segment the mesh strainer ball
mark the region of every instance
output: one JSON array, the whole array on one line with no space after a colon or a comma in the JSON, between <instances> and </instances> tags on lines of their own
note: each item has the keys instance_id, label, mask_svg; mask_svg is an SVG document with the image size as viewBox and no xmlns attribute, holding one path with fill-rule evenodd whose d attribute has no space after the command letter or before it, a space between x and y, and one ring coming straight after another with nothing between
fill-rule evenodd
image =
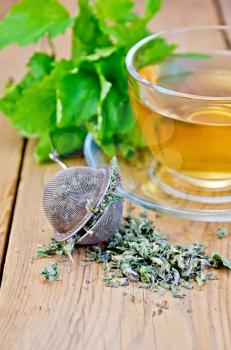
<instances>
[{"instance_id":1,"label":"mesh strainer ball","mask_svg":"<svg viewBox=\"0 0 231 350\"><path fill-rule=\"evenodd\" d=\"M112 174L110 166L106 166L101 168L79 167L73 167L64 169L59 172L49 181L44 190L43 203L44 212L46 216L53 228L52 238L59 242L68 240L80 233L82 233L81 237L78 242L80 244L94 244L109 240L118 227L121 219L123 205L119 199L108 204L103 213L97 216L97 221L93 223L93 227L88 227L94 214L94 208L98 207L104 198L110 185ZM86 207L90 201L92 211Z\"/></svg>"}]
</instances>

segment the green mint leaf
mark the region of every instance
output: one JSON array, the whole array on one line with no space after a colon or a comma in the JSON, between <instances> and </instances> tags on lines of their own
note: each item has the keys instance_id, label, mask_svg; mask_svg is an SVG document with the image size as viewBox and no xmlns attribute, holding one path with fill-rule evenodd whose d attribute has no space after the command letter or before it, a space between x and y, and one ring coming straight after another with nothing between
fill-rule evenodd
<instances>
[{"instance_id":1,"label":"green mint leaf","mask_svg":"<svg viewBox=\"0 0 231 350\"><path fill-rule=\"evenodd\" d=\"M59 105L57 116L57 125L61 127L69 125L74 125L78 126L84 124L89 121L92 116L97 114L97 107L100 94L100 85L98 77L96 72L80 68L77 73L71 73L64 76L59 82L57 91L58 107Z\"/></svg>"},{"instance_id":2,"label":"green mint leaf","mask_svg":"<svg viewBox=\"0 0 231 350\"><path fill-rule=\"evenodd\" d=\"M123 150L122 154L126 154L131 156L132 152L134 154L133 146L129 145L125 146L127 139L128 134L133 130L135 122L131 109L130 104L128 100L123 101L121 96L115 88L111 87L107 95L102 103L102 110L101 108L102 115L98 123L98 128L93 128L90 130L93 134L97 142L102 148L107 155L112 156L115 154L115 144L121 144L121 150ZM132 138L137 133L133 133Z\"/></svg>"},{"instance_id":3,"label":"green mint leaf","mask_svg":"<svg viewBox=\"0 0 231 350\"><path fill-rule=\"evenodd\" d=\"M31 86L31 87L25 90L20 98L17 103L15 112L12 118L13 123L15 127L19 129L24 136L29 137L37 137L45 132L51 131L54 128L56 119L56 96L52 81L48 78L45 78L44 80Z\"/></svg>"},{"instance_id":4,"label":"green mint leaf","mask_svg":"<svg viewBox=\"0 0 231 350\"><path fill-rule=\"evenodd\" d=\"M106 79L102 72L100 64L98 64L96 63L95 65L97 73L99 78L101 91L100 95L100 99L99 103L100 107L100 114L101 112L101 107L103 102L111 88L112 84L111 82Z\"/></svg>"},{"instance_id":5,"label":"green mint leaf","mask_svg":"<svg viewBox=\"0 0 231 350\"><path fill-rule=\"evenodd\" d=\"M92 4L88 1L84 0L80 0L78 4L79 6L79 13L75 21L73 32L73 50L72 54L74 58L80 58L85 57L94 53L96 49L103 47L107 47L112 45L112 43L108 36L104 34L100 27L99 20L96 16L94 12Z\"/></svg>"},{"instance_id":6,"label":"green mint leaf","mask_svg":"<svg viewBox=\"0 0 231 350\"><path fill-rule=\"evenodd\" d=\"M204 59L211 58L211 55L204 53L189 52L187 53L173 53L172 56L175 57L191 59Z\"/></svg>"},{"instance_id":7,"label":"green mint leaf","mask_svg":"<svg viewBox=\"0 0 231 350\"><path fill-rule=\"evenodd\" d=\"M163 0L145 0L145 17L148 21L159 11L162 4Z\"/></svg>"},{"instance_id":8,"label":"green mint leaf","mask_svg":"<svg viewBox=\"0 0 231 350\"><path fill-rule=\"evenodd\" d=\"M6 87L6 94L0 100L0 111L4 113L5 115L6 116L11 117L15 111L16 107L16 103L18 99L19 99L21 94L20 89L19 87L14 87L13 85L10 87Z\"/></svg>"},{"instance_id":9,"label":"green mint leaf","mask_svg":"<svg viewBox=\"0 0 231 350\"><path fill-rule=\"evenodd\" d=\"M90 55L87 55L84 59L84 61L92 62L100 60L102 58L108 57L113 54L116 50L116 48L112 46L110 47L104 47L97 49L95 49L94 53Z\"/></svg>"},{"instance_id":10,"label":"green mint leaf","mask_svg":"<svg viewBox=\"0 0 231 350\"><path fill-rule=\"evenodd\" d=\"M95 1L96 5L96 9L98 17L104 21L111 20L116 22L119 21L126 21L134 18L134 16L137 17L131 11L134 5L134 2L130 0L97 0Z\"/></svg>"},{"instance_id":11,"label":"green mint leaf","mask_svg":"<svg viewBox=\"0 0 231 350\"><path fill-rule=\"evenodd\" d=\"M49 161L49 153L50 153L52 149L50 137L50 134L42 134L41 137L34 150L34 155L35 159L38 163L42 163L48 161Z\"/></svg>"},{"instance_id":12,"label":"green mint leaf","mask_svg":"<svg viewBox=\"0 0 231 350\"><path fill-rule=\"evenodd\" d=\"M105 35L110 38L115 46L119 47L123 47L127 50L135 43L144 37L151 33L146 28L147 23L147 19L140 17L132 11L134 5L134 1L128 0L95 0L95 12L97 17L99 21L100 28ZM148 7L149 14L151 11L150 4Z\"/></svg>"},{"instance_id":13,"label":"green mint leaf","mask_svg":"<svg viewBox=\"0 0 231 350\"><path fill-rule=\"evenodd\" d=\"M123 99L127 99L128 101L128 91L127 74L125 64L125 53L124 49L121 48L116 50L116 51L106 58L101 58L101 60L96 65L100 67L101 73L105 78L108 81L112 84L114 88L118 90L118 94L119 92L123 97Z\"/></svg>"},{"instance_id":14,"label":"green mint leaf","mask_svg":"<svg viewBox=\"0 0 231 350\"><path fill-rule=\"evenodd\" d=\"M118 135L115 137L119 139L118 146L118 150L119 150L123 157L128 158L126 159L133 158L136 154L137 156L137 150L143 148L145 145L145 141L144 141L140 131L139 127L138 127L134 117L133 118L133 126L131 123L131 128L123 135Z\"/></svg>"},{"instance_id":15,"label":"green mint leaf","mask_svg":"<svg viewBox=\"0 0 231 350\"><path fill-rule=\"evenodd\" d=\"M62 128L53 130L50 134L46 134L42 135L36 147L35 146L34 154L36 161L40 163L44 162L49 161L49 154L51 151L51 140L52 138L52 143L60 155L61 156L65 156L82 149L85 137L86 137L86 131L76 127L71 127L67 128Z\"/></svg>"},{"instance_id":16,"label":"green mint leaf","mask_svg":"<svg viewBox=\"0 0 231 350\"><path fill-rule=\"evenodd\" d=\"M51 72L53 66L54 58L45 53L35 53L30 59L27 65L29 68L29 70L22 80L17 84L12 83L8 83L5 88L5 96L0 99L0 110L10 117L14 117L13 116L17 107L17 103L21 96L22 96L22 92L26 89L30 87L35 83L41 81L43 77L44 77Z\"/></svg>"},{"instance_id":17,"label":"green mint leaf","mask_svg":"<svg viewBox=\"0 0 231 350\"><path fill-rule=\"evenodd\" d=\"M106 94L101 97L100 109L97 126L91 125L89 129L93 134L95 139L107 155L112 156L115 154L115 144L119 145L119 148L123 155L130 157L136 153L134 149L143 145L139 131L136 125L135 119L132 113L128 96L127 79L124 58L124 49L119 49L107 58L102 58L96 65L99 76L106 84ZM101 93L103 91L101 86Z\"/></svg>"},{"instance_id":18,"label":"green mint leaf","mask_svg":"<svg viewBox=\"0 0 231 350\"><path fill-rule=\"evenodd\" d=\"M10 117L15 127L19 129L22 135L26 137L37 137L53 130L56 126L56 111L57 93L56 89L57 81L70 71L73 67L72 61L62 60L56 63L52 63L53 68L51 72L48 67L46 58L41 56L35 56L33 60L29 62L31 69L22 81L15 88L11 94L5 96L0 102L0 109L4 110L8 109L10 113ZM42 76L41 71L51 73L48 75ZM39 65L39 61L44 63Z\"/></svg>"},{"instance_id":19,"label":"green mint leaf","mask_svg":"<svg viewBox=\"0 0 231 350\"><path fill-rule=\"evenodd\" d=\"M175 50L177 46L174 44L169 44L162 38L156 38L155 40L146 45L143 51L142 52L142 56L140 59L140 64L139 61L139 57L137 57L137 66L140 68L147 65L152 64L154 64L163 61L167 58L171 56Z\"/></svg>"},{"instance_id":20,"label":"green mint leaf","mask_svg":"<svg viewBox=\"0 0 231 350\"><path fill-rule=\"evenodd\" d=\"M22 0L22 1L14 5L11 10L0 23L0 48L12 43L16 43L23 46L32 43L36 43L38 39L47 34L51 37L53 37L64 32L67 27L71 25L73 21L64 7L56 0Z\"/></svg>"},{"instance_id":21,"label":"green mint leaf","mask_svg":"<svg viewBox=\"0 0 231 350\"><path fill-rule=\"evenodd\" d=\"M117 47L124 47L125 51L124 56L127 52L130 47L131 47L137 42L146 36L150 35L150 31L146 28L146 20L138 17L137 17L133 20L126 22L119 22L115 24L109 24L102 21L101 23L101 27L104 33L112 38L112 39L114 43Z\"/></svg>"},{"instance_id":22,"label":"green mint leaf","mask_svg":"<svg viewBox=\"0 0 231 350\"><path fill-rule=\"evenodd\" d=\"M40 53L35 53L30 59L28 63L28 67L30 68L32 76L33 76L35 80L39 80L50 73L53 67L54 57L42 52L38 52Z\"/></svg>"},{"instance_id":23,"label":"green mint leaf","mask_svg":"<svg viewBox=\"0 0 231 350\"><path fill-rule=\"evenodd\" d=\"M129 131L134 124L134 120L129 101L122 101L121 96L116 89L112 88L105 99L103 106L104 124L103 128L105 135L109 136L114 135L116 129L118 134L124 134Z\"/></svg>"}]
</instances>

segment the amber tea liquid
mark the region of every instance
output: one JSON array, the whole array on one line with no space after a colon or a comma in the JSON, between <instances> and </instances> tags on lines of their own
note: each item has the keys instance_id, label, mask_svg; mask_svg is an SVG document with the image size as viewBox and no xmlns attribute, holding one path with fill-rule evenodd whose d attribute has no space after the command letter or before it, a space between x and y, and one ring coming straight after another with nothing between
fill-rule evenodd
<instances>
[{"instance_id":1,"label":"amber tea liquid","mask_svg":"<svg viewBox=\"0 0 231 350\"><path fill-rule=\"evenodd\" d=\"M141 96L137 97L130 91L132 105L143 137L155 160L165 167L177 172L188 178L201 180L204 186L212 187L210 183L214 182L216 187L218 182L222 183L219 187L226 186L228 180L231 180L231 104L227 103L222 104L210 103L209 106L203 104L195 105L186 99L178 105L174 105L173 112L163 111L157 111L155 107L155 100L151 103ZM206 69L201 69L196 73L182 74L171 76L158 76L157 67L153 65L140 69L139 73L148 80L159 85L172 90L203 96L231 96L231 72L223 69L213 70Z\"/></svg>"}]
</instances>

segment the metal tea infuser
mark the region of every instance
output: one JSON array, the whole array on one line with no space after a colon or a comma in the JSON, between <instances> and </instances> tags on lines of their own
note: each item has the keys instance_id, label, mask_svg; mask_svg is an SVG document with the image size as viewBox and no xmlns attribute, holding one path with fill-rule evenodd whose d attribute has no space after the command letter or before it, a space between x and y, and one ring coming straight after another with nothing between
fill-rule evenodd
<instances>
[{"instance_id":1,"label":"metal tea infuser","mask_svg":"<svg viewBox=\"0 0 231 350\"><path fill-rule=\"evenodd\" d=\"M99 209L110 188L112 179L112 168L108 165L98 168L87 167L83 166L67 167L61 160L57 152L54 149L50 154L50 158L62 167L63 169L53 176L46 186L44 191L43 200L43 207L45 214L53 229L52 237L55 241L61 242L76 238L76 244L95 244L109 240L113 235L118 227L121 220L123 207L122 198L115 196L115 200L110 201L102 210ZM118 173L115 180L118 187L120 184L120 178ZM117 186L113 186L113 193L116 194L117 190Z\"/></svg>"}]
</instances>

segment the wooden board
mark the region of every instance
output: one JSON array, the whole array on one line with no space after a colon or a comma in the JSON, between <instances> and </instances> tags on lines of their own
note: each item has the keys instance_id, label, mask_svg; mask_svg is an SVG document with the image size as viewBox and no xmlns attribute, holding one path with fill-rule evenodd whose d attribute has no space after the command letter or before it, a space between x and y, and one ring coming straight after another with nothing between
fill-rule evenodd
<instances>
[{"instance_id":1,"label":"wooden board","mask_svg":"<svg viewBox=\"0 0 231 350\"><path fill-rule=\"evenodd\" d=\"M0 116L0 268L4 258L4 252L10 227L12 213L14 205L15 198L17 186L22 155L23 145L23 141L17 134L15 130L14 131L9 121Z\"/></svg>"},{"instance_id":2,"label":"wooden board","mask_svg":"<svg viewBox=\"0 0 231 350\"><path fill-rule=\"evenodd\" d=\"M218 11L219 11L223 21L223 24L231 25L231 2L228 0L220 0L219 2Z\"/></svg>"},{"instance_id":3,"label":"wooden board","mask_svg":"<svg viewBox=\"0 0 231 350\"><path fill-rule=\"evenodd\" d=\"M13 128L9 120L0 115L0 272L2 269L2 265L4 262L5 249L11 224L11 220L14 208L17 186L20 176L20 168L22 160L24 141ZM2 89L7 80L12 77L17 81L21 79L25 72L28 59L34 51L40 48L41 42L36 45L32 45L22 48L15 45L11 45L1 50L0 55L0 89ZM56 44L59 49L60 55L58 56L64 56L63 52L68 53L69 48L66 43L71 41L63 38L63 36L59 36L56 40ZM0 18L3 17L14 3L19 2L16 0L7 0L0 3ZM65 2L70 12L73 11L74 6L74 2L69 0ZM71 34L68 32L67 36Z\"/></svg>"},{"instance_id":4,"label":"wooden board","mask_svg":"<svg viewBox=\"0 0 231 350\"><path fill-rule=\"evenodd\" d=\"M5 248L11 223L11 219L14 206L17 184L19 177L20 164L21 164L23 148L23 141L12 127L9 121L4 118L0 114L0 270L1 270L4 257ZM24 52L24 54L19 57L16 62L15 58L18 54L18 51L15 46L2 50L0 57L0 71L1 75L0 80L0 88L2 88L4 82L6 82L10 75L18 79L22 71L20 71L20 65L24 65L25 56L28 56L29 47ZM0 16L1 18L15 1L11 0L0 4Z\"/></svg>"},{"instance_id":5,"label":"wooden board","mask_svg":"<svg viewBox=\"0 0 231 350\"><path fill-rule=\"evenodd\" d=\"M55 165L38 166L32 156L34 146L33 142L29 142L26 150L18 193L4 272L0 301L0 348L10 350L45 349L75 350L82 349L167 350L165 349L188 350L222 350L231 348L231 303L230 298L231 274L226 271L219 272L219 280L210 282L202 291L192 290L184 301L174 299L167 293L163 296L129 286L125 288L112 289L104 286L102 282L102 267L92 262L85 267L80 264L84 254L83 249L75 252L73 266L67 261L62 265L61 276L62 280L51 284L44 282L39 273L51 260L47 259L31 262L31 258L35 251L37 244L49 241L50 229L42 213L41 198L45 183L59 168ZM218 251L230 258L231 238L220 240L215 238L216 224L199 223L164 217L156 220L156 225L165 232L171 241L188 243L204 241L209 251ZM200 23L219 23L220 19L212 0L166 0L164 8L156 20L156 30L172 26ZM170 308L159 316L155 316L156 303L167 299ZM83 164L83 160L77 159L71 164ZM192 313L186 312L191 307ZM221 226L230 228L229 224ZM135 302L131 301L134 294Z\"/></svg>"}]
</instances>

